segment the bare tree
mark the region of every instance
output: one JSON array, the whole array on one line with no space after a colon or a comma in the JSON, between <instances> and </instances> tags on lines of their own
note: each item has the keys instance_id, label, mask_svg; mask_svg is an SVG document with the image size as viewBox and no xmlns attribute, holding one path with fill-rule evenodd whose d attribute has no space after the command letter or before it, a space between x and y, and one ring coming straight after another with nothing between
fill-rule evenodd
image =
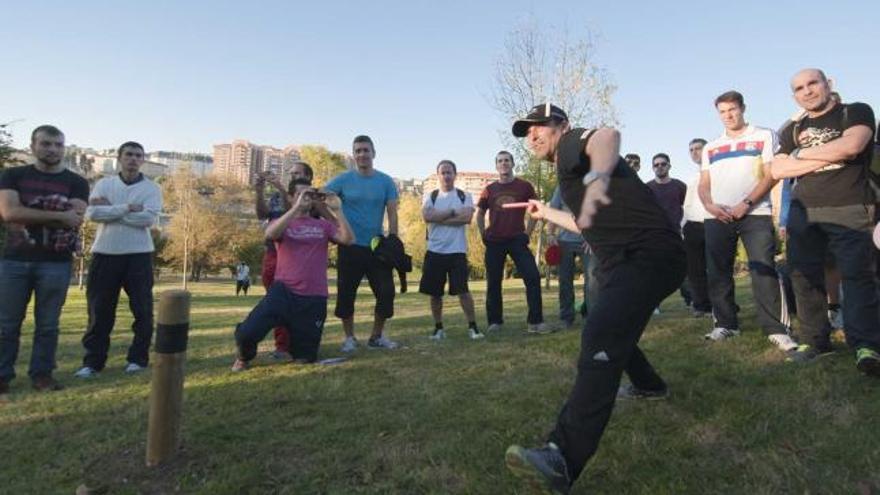
<instances>
[{"instance_id":1,"label":"bare tree","mask_svg":"<svg viewBox=\"0 0 880 495\"><path fill-rule=\"evenodd\" d=\"M607 71L596 62L596 49L590 33L587 29L581 38L571 38L567 31L545 26L541 28L535 18L530 19L509 33L503 51L496 60L490 103L505 123L511 123L535 105L549 101L564 109L573 125L592 127L617 124L616 112L611 99L616 89ZM518 172L525 175L532 175L545 167L530 158L522 141L511 137L509 124L499 131L503 141L514 153L519 163ZM554 174L539 174L534 178L540 180L536 187L540 195L548 197L552 190L547 191L548 179Z\"/></svg>"},{"instance_id":2,"label":"bare tree","mask_svg":"<svg viewBox=\"0 0 880 495\"><path fill-rule=\"evenodd\" d=\"M491 94L488 100L506 125L498 131L502 140L516 157L518 174L533 183L540 198L548 200L555 187L555 169L530 156L522 140L516 139L510 133L510 123L536 105L549 101L564 109L573 125L585 127L593 127L618 124L612 98L616 89L607 71L596 62L596 50L590 30L585 30L582 36L571 38L566 29L557 29L552 26L542 25L533 17L509 33L503 51L496 61ZM536 257L540 258L543 235L539 235Z\"/></svg>"}]
</instances>

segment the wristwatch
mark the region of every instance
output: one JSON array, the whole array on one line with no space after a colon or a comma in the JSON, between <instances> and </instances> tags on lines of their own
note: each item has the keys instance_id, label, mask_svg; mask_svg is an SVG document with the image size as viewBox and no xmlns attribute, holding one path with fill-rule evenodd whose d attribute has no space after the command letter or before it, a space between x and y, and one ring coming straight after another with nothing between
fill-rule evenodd
<instances>
[{"instance_id":1,"label":"wristwatch","mask_svg":"<svg viewBox=\"0 0 880 495\"><path fill-rule=\"evenodd\" d=\"M747 197L743 201L746 205L750 207L754 206L754 201L753 201Z\"/></svg>"},{"instance_id":2,"label":"wristwatch","mask_svg":"<svg viewBox=\"0 0 880 495\"><path fill-rule=\"evenodd\" d=\"M591 171L584 176L582 180L583 185L588 186L597 180L603 180L607 184L610 180L610 173L606 172L599 172Z\"/></svg>"}]
</instances>

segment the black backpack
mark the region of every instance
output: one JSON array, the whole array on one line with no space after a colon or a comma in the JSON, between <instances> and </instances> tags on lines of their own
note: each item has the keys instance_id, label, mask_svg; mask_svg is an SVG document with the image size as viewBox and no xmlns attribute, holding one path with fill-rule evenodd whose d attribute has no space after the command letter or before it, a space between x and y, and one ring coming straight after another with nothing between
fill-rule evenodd
<instances>
[{"instance_id":1,"label":"black backpack","mask_svg":"<svg viewBox=\"0 0 880 495\"><path fill-rule=\"evenodd\" d=\"M466 201L466 193L462 190L455 188L456 193L463 206ZM435 189L430 193L430 197L431 205L434 206L437 198L439 194L439 189ZM426 226L426 241L429 235L428 229Z\"/></svg>"}]
</instances>

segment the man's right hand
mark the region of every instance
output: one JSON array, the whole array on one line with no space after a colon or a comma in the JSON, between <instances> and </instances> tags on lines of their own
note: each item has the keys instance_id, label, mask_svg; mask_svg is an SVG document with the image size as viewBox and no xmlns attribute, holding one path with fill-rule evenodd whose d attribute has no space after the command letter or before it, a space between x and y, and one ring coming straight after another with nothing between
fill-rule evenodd
<instances>
[{"instance_id":1,"label":"man's right hand","mask_svg":"<svg viewBox=\"0 0 880 495\"><path fill-rule=\"evenodd\" d=\"M728 207L724 205L714 204L707 205L706 210L715 217L715 218L724 223L731 223L734 219Z\"/></svg>"}]
</instances>

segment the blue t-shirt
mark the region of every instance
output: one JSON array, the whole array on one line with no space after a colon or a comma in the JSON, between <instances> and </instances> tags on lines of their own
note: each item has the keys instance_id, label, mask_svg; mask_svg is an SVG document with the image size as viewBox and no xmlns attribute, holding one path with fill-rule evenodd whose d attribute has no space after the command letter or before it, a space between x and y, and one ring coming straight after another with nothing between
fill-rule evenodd
<instances>
[{"instance_id":1,"label":"blue t-shirt","mask_svg":"<svg viewBox=\"0 0 880 495\"><path fill-rule=\"evenodd\" d=\"M338 195L342 202L342 210L355 235L355 244L360 246L369 247L372 238L383 234L383 221L386 204L390 201L396 201L398 197L397 189L392 179L386 174L375 170L371 176L363 176L354 170L350 170L339 175L326 184L325 189Z\"/></svg>"},{"instance_id":2,"label":"blue t-shirt","mask_svg":"<svg viewBox=\"0 0 880 495\"><path fill-rule=\"evenodd\" d=\"M582 235L574 233L566 229L560 227L557 229L558 233L558 239L560 242L575 243L579 244L584 242ZM550 206L553 208L562 210L569 213L573 213L561 199L560 188L557 186L550 201Z\"/></svg>"}]
</instances>

